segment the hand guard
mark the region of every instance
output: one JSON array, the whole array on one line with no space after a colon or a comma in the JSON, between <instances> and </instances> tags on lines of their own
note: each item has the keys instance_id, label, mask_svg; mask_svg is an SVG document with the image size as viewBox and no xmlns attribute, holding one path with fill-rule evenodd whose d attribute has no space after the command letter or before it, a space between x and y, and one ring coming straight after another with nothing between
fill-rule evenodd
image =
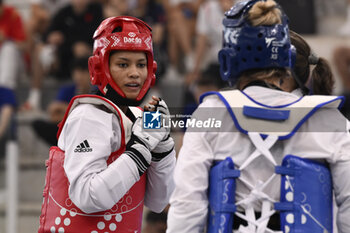
<instances>
[{"instance_id":1,"label":"hand guard","mask_svg":"<svg viewBox=\"0 0 350 233\"><path fill-rule=\"evenodd\" d=\"M168 135L168 137L160 142L158 144L155 149L151 152L152 156L152 162L158 162L172 152L174 148L174 141L170 135Z\"/></svg>"},{"instance_id":2,"label":"hand guard","mask_svg":"<svg viewBox=\"0 0 350 233\"><path fill-rule=\"evenodd\" d=\"M159 98L159 102L158 100L157 103L154 107L155 107L155 111L159 111L162 115L162 119L166 119L170 118L170 113L167 105L163 99ZM166 127L168 128L165 128L166 132L166 136L164 138L165 141L169 136L170 132L170 127ZM163 123L163 122L164 121L160 122ZM163 124L162 127L163 129Z\"/></svg>"},{"instance_id":3,"label":"hand guard","mask_svg":"<svg viewBox=\"0 0 350 233\"><path fill-rule=\"evenodd\" d=\"M174 141L170 136L170 127L166 127L168 128L165 128L166 134L165 138L159 142L155 148L151 151L152 155L152 161L154 162L158 162L172 152L174 148ZM164 100L163 101L160 97L158 102L157 100L157 104L154 105L154 111L158 111L162 114L162 118L165 119L170 118L170 113L167 105Z\"/></svg>"},{"instance_id":4,"label":"hand guard","mask_svg":"<svg viewBox=\"0 0 350 233\"><path fill-rule=\"evenodd\" d=\"M166 132L166 128L162 127L159 129L144 129L143 126L143 122L142 118L137 118L133 125L132 130L132 135L133 135L143 142L143 143L151 152L158 144L158 143L164 139L168 133Z\"/></svg>"},{"instance_id":5,"label":"hand guard","mask_svg":"<svg viewBox=\"0 0 350 233\"><path fill-rule=\"evenodd\" d=\"M149 150L145 144L139 138L134 135L132 135L127 145L126 144L126 149L124 153L125 154L127 155L136 163L139 173L140 176L145 172L150 165L151 161L151 154Z\"/></svg>"},{"instance_id":6,"label":"hand guard","mask_svg":"<svg viewBox=\"0 0 350 233\"><path fill-rule=\"evenodd\" d=\"M159 98L159 100L155 106L155 110L157 111L157 110L164 115L170 116L170 113L167 105L163 99Z\"/></svg>"}]
</instances>

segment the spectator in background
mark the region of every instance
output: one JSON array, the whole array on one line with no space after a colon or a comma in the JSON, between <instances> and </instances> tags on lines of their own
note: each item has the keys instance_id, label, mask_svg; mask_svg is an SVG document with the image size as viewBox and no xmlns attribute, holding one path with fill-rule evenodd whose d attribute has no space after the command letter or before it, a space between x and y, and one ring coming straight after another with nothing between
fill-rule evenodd
<instances>
[{"instance_id":1,"label":"spectator in background","mask_svg":"<svg viewBox=\"0 0 350 233\"><path fill-rule=\"evenodd\" d=\"M235 0L215 0L213 1L207 1L202 4L199 9L197 18L196 27L195 51L194 58L194 65L192 70L190 70L186 77L185 83L189 86L199 77L200 71L206 68L210 63L218 64L218 53L221 48L222 44L222 21L224 17L224 12L230 9L230 7L234 4Z\"/></svg>"},{"instance_id":2,"label":"spectator in background","mask_svg":"<svg viewBox=\"0 0 350 233\"><path fill-rule=\"evenodd\" d=\"M23 58L22 53L24 52L26 39L26 35L23 27L22 20L15 8L6 5L0 0L0 146L2 154L4 153L5 144L6 140L14 136L14 131L11 129L13 125L13 117L15 113L16 105L16 100L14 91L16 87L17 81L21 67L23 70Z\"/></svg>"},{"instance_id":3,"label":"spectator in background","mask_svg":"<svg viewBox=\"0 0 350 233\"><path fill-rule=\"evenodd\" d=\"M24 51L26 43L26 34L23 27L22 20L19 14L15 8L6 5L0 0L0 86L8 88L14 90L16 86L17 78L19 74L19 70L23 67L23 58L22 54Z\"/></svg>"},{"instance_id":4,"label":"spectator in background","mask_svg":"<svg viewBox=\"0 0 350 233\"><path fill-rule=\"evenodd\" d=\"M170 63L167 69L166 77L168 80L179 81L180 75L180 71L186 70L184 71L187 72L193 69L193 42L194 28L198 10L200 5L202 4L203 0L165 0L163 4L167 13L167 33L168 37L167 40L169 60ZM180 64L185 65L181 70ZM183 57L183 59L179 59Z\"/></svg>"},{"instance_id":5,"label":"spectator in background","mask_svg":"<svg viewBox=\"0 0 350 233\"><path fill-rule=\"evenodd\" d=\"M336 48L333 54L334 63L340 77L343 89L342 91L342 95L345 96L345 102L341 110L341 111L344 115L346 117L350 120L350 48L346 46L341 46L337 48Z\"/></svg>"},{"instance_id":6,"label":"spectator in background","mask_svg":"<svg viewBox=\"0 0 350 233\"><path fill-rule=\"evenodd\" d=\"M56 49L58 66L55 72L55 76L60 79L68 79L70 71L67 68L71 62L75 57L80 57L90 55L92 53L91 49L93 42L92 37L95 29L103 19L103 14L101 4L93 3L89 0L71 0L71 3L59 10L52 20L45 37L45 41L50 45L53 45Z\"/></svg>"},{"instance_id":7,"label":"spectator in background","mask_svg":"<svg viewBox=\"0 0 350 233\"><path fill-rule=\"evenodd\" d=\"M26 28L28 36L28 52L30 61L29 65L30 86L30 90L29 97L26 104L21 107L23 109L39 109L40 101L40 91L42 80L45 75L43 68L39 58L41 54L43 54L48 51L43 42L43 36L47 30L50 23L53 15L55 15L57 11L67 4L68 4L70 0L62 0L58 1L54 0L31 0L30 5L30 16L26 24Z\"/></svg>"},{"instance_id":8,"label":"spectator in background","mask_svg":"<svg viewBox=\"0 0 350 233\"><path fill-rule=\"evenodd\" d=\"M16 109L17 102L13 90L4 87L0 87L0 158L4 156L5 154L5 146L8 139L12 139L15 137L14 124L14 116Z\"/></svg>"},{"instance_id":9,"label":"spectator in background","mask_svg":"<svg viewBox=\"0 0 350 233\"><path fill-rule=\"evenodd\" d=\"M72 78L74 83L62 86L59 90L55 100L48 106L47 113L49 116L49 120L35 120L32 125L37 135L41 138L47 143L52 146L57 144L57 140L56 136L58 128L58 123L62 120L67 109L68 105L70 101L75 95L86 94L90 93L94 88L90 83L90 78L88 68L88 57L83 57L81 58L77 58L73 61L72 70Z\"/></svg>"},{"instance_id":10,"label":"spectator in background","mask_svg":"<svg viewBox=\"0 0 350 233\"><path fill-rule=\"evenodd\" d=\"M4 42L8 41L12 41L15 42L18 47L22 50L24 50L26 43L26 35L20 14L18 13L16 9L3 3L3 0L0 0L0 42L1 46Z\"/></svg>"},{"instance_id":11,"label":"spectator in background","mask_svg":"<svg viewBox=\"0 0 350 233\"><path fill-rule=\"evenodd\" d=\"M13 137L9 134L14 131L8 130L11 128L13 116L15 112L17 102L14 91L15 90L20 70L23 66L23 58L22 53L24 52L26 44L26 36L20 15L15 8L6 5L0 0L0 135L1 149L4 149L4 143L9 136Z\"/></svg>"},{"instance_id":12,"label":"spectator in background","mask_svg":"<svg viewBox=\"0 0 350 233\"><path fill-rule=\"evenodd\" d=\"M30 42L31 42L32 46L35 46L35 44L41 42L43 34L46 32L47 28L50 23L51 17L56 14L57 11L64 6L69 3L70 0L59 0L61 1L53 0L30 0L30 16L28 20L26 25Z\"/></svg>"},{"instance_id":13,"label":"spectator in background","mask_svg":"<svg viewBox=\"0 0 350 233\"><path fill-rule=\"evenodd\" d=\"M350 34L350 0L346 0L347 4L346 13L346 20L343 25L339 28L338 33L339 35L344 36L349 36Z\"/></svg>"},{"instance_id":14,"label":"spectator in background","mask_svg":"<svg viewBox=\"0 0 350 233\"><path fill-rule=\"evenodd\" d=\"M91 55L92 51L91 50L93 41L92 37L95 29L103 19L103 14L102 7L100 3L91 2L90 0L71 0L71 2L62 8L53 16L47 31L44 36L45 47L41 51L38 57L40 61L36 64L44 71L39 78L41 87L43 77L49 73L50 73L60 81L69 79L70 75L69 65L75 57L82 57ZM29 96L28 102L34 106L32 107L40 107L40 102L41 96L39 91L34 101L31 101L31 96Z\"/></svg>"},{"instance_id":15,"label":"spectator in background","mask_svg":"<svg viewBox=\"0 0 350 233\"><path fill-rule=\"evenodd\" d=\"M315 34L317 29L318 22L316 16L316 9L322 6L315 6L318 5L325 5L321 1L325 0L301 0L296 1L284 0L277 0L277 1L285 11L288 16L289 20L289 28L292 30L302 34ZM325 1L329 2L332 6L334 4L334 0L332 1Z\"/></svg>"},{"instance_id":16,"label":"spectator in background","mask_svg":"<svg viewBox=\"0 0 350 233\"><path fill-rule=\"evenodd\" d=\"M186 117L182 120L187 121L188 119L193 113L197 108L200 103L200 96L207 92L214 91L218 91L221 89L226 87L228 85L220 78L220 69L219 64L211 64L203 71L201 73L191 86L190 90L186 92L185 102L182 114ZM180 151L182 144L183 140L180 140L183 136L181 134L180 139L176 144L176 151ZM184 131L187 129L185 128L182 130Z\"/></svg>"},{"instance_id":17,"label":"spectator in background","mask_svg":"<svg viewBox=\"0 0 350 233\"><path fill-rule=\"evenodd\" d=\"M128 4L127 0L107 0L103 2L103 10L104 18L126 15L128 14Z\"/></svg>"},{"instance_id":18,"label":"spectator in background","mask_svg":"<svg viewBox=\"0 0 350 233\"><path fill-rule=\"evenodd\" d=\"M188 97L187 99L187 103L185 103L184 112L185 115L189 115L193 113L194 111L198 106L200 98L201 95L207 92L212 91L219 91L220 89L225 87L225 82L221 79L220 74L220 68L219 64L210 64L204 71L203 70L197 79L196 79L191 87L191 91L187 93Z\"/></svg>"},{"instance_id":19,"label":"spectator in background","mask_svg":"<svg viewBox=\"0 0 350 233\"><path fill-rule=\"evenodd\" d=\"M158 3L157 0L136 0L134 7L129 10L129 14L142 20L152 27L153 43L153 47L155 58L157 62L157 78L161 77L165 72L168 62L168 58L166 52L165 36L165 32L166 18L165 11L162 4Z\"/></svg>"}]
</instances>

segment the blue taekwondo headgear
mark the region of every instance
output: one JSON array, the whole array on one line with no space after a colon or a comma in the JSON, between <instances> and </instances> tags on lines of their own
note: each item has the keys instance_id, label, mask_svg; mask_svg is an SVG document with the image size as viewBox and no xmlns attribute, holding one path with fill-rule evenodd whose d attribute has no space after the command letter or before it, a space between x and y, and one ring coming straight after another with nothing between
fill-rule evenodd
<instances>
[{"instance_id":1,"label":"blue taekwondo headgear","mask_svg":"<svg viewBox=\"0 0 350 233\"><path fill-rule=\"evenodd\" d=\"M247 18L248 12L255 3L267 0L248 0L239 2L232 7L229 11L225 12L225 17L223 21L224 28L223 33L223 47L219 52L218 56L220 64L220 72L221 76L224 81L229 81L233 86L243 71L254 69L275 68L292 68L295 62L296 56L295 46L291 45L288 24L288 19L283 10L279 7L282 13L282 23L268 26L258 26L252 27Z\"/></svg>"}]
</instances>

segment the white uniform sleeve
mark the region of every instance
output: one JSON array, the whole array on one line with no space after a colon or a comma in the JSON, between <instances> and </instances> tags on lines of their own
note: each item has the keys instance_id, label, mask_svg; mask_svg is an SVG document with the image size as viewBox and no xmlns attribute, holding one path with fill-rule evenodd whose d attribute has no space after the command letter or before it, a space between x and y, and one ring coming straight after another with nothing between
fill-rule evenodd
<instances>
[{"instance_id":1,"label":"white uniform sleeve","mask_svg":"<svg viewBox=\"0 0 350 233\"><path fill-rule=\"evenodd\" d=\"M147 171L147 182L145 198L145 205L151 210L155 212L160 212L168 205L170 196L174 189L173 172L175 167L176 159L175 154L175 150L174 150L159 162L151 162L151 164Z\"/></svg>"},{"instance_id":2,"label":"white uniform sleeve","mask_svg":"<svg viewBox=\"0 0 350 233\"><path fill-rule=\"evenodd\" d=\"M180 151L174 175L175 189L170 199L170 207L168 215L168 226L167 233L192 233L203 232L207 218L208 206L207 190L208 188L208 174L212 161L212 150L204 137L204 132L187 132L184 137L183 143L184 143Z\"/></svg>"},{"instance_id":3,"label":"white uniform sleeve","mask_svg":"<svg viewBox=\"0 0 350 233\"><path fill-rule=\"evenodd\" d=\"M130 157L123 154L115 161L108 166L106 161L111 153L115 151L120 147L121 133L119 122L116 115L97 109L95 106L87 104L81 104L74 109L69 116L64 126L57 145L65 152L64 168L70 184L69 189L69 195L74 204L86 213L98 212L112 208L117 203L139 178L137 167ZM78 146L86 141L89 146L89 150L81 151Z\"/></svg>"},{"instance_id":4,"label":"white uniform sleeve","mask_svg":"<svg viewBox=\"0 0 350 233\"><path fill-rule=\"evenodd\" d=\"M350 158L350 135L348 131L345 133L337 133L333 141L333 145L336 145L337 148L336 153L334 156L335 162L330 164L332 175L333 185L336 202L338 207L337 218L337 225L339 233L345 233L350 232L350 224L349 220L350 212Z\"/></svg>"}]
</instances>

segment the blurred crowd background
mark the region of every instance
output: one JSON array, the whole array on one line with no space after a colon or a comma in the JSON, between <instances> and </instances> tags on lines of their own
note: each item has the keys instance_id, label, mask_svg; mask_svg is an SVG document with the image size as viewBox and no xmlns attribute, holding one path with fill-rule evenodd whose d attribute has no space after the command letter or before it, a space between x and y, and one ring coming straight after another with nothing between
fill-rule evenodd
<instances>
[{"instance_id":1,"label":"blurred crowd background","mask_svg":"<svg viewBox=\"0 0 350 233\"><path fill-rule=\"evenodd\" d=\"M186 114L191 114L198 104L199 95L207 91L218 90L226 85L220 80L217 54L222 44L222 21L224 12L234 4L235 0L0 0L0 233L5 232L6 220L6 170L6 142L15 141L18 145L18 184L18 233L36 232L40 213L41 199L45 173L45 161L48 157L48 148L56 143L57 124L62 118L70 100L74 95L88 93L95 88L90 85L87 61L92 52L93 33L102 20L111 16L131 15L140 18L149 24L153 29L154 55L158 65L156 85L148 95L158 95L165 99L171 109L176 109ZM331 65L336 82L334 94L350 97L350 0L275 0L283 6L290 20L290 28L305 37L316 54L326 58ZM146 211L144 219L144 233L158 233L165 232L166 224L166 211L160 215ZM181 145L183 131L175 132L177 152ZM342 110L346 116L350 116L350 104L347 100Z\"/></svg>"}]
</instances>

